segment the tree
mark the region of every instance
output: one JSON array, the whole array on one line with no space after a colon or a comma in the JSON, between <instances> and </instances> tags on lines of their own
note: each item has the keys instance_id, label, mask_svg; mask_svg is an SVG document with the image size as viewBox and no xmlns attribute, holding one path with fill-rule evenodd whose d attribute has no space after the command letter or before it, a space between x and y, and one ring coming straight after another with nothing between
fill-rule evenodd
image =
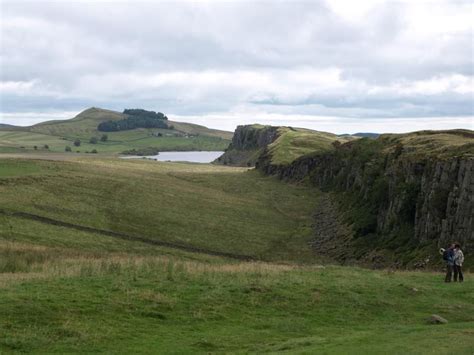
<instances>
[{"instance_id":1,"label":"tree","mask_svg":"<svg viewBox=\"0 0 474 355\"><path fill-rule=\"evenodd\" d=\"M81 145L81 141L78 139L76 139L73 144L75 145L73 146L79 147Z\"/></svg>"},{"instance_id":2,"label":"tree","mask_svg":"<svg viewBox=\"0 0 474 355\"><path fill-rule=\"evenodd\" d=\"M70 146L66 146L65 149L66 152L71 152L72 150Z\"/></svg>"},{"instance_id":3,"label":"tree","mask_svg":"<svg viewBox=\"0 0 474 355\"><path fill-rule=\"evenodd\" d=\"M98 142L98 141L97 137L91 137L89 143L92 144L97 144Z\"/></svg>"},{"instance_id":4,"label":"tree","mask_svg":"<svg viewBox=\"0 0 474 355\"><path fill-rule=\"evenodd\" d=\"M103 134L100 139L101 142L106 142L108 140L108 136L107 134Z\"/></svg>"},{"instance_id":5,"label":"tree","mask_svg":"<svg viewBox=\"0 0 474 355\"><path fill-rule=\"evenodd\" d=\"M99 152L95 149L94 148L91 152L91 153L96 154Z\"/></svg>"},{"instance_id":6,"label":"tree","mask_svg":"<svg viewBox=\"0 0 474 355\"><path fill-rule=\"evenodd\" d=\"M102 132L110 132L117 131L130 130L138 128L158 128L167 129L168 127L166 122L168 119L164 114L160 112L148 111L141 109L125 109L123 113L125 114L125 118L120 120L108 121L102 122L97 126L98 130Z\"/></svg>"},{"instance_id":7,"label":"tree","mask_svg":"<svg viewBox=\"0 0 474 355\"><path fill-rule=\"evenodd\" d=\"M44 149L49 150L49 145L45 144L44 147Z\"/></svg>"},{"instance_id":8,"label":"tree","mask_svg":"<svg viewBox=\"0 0 474 355\"><path fill-rule=\"evenodd\" d=\"M39 149L38 148L35 144L34 149L35 150Z\"/></svg>"}]
</instances>

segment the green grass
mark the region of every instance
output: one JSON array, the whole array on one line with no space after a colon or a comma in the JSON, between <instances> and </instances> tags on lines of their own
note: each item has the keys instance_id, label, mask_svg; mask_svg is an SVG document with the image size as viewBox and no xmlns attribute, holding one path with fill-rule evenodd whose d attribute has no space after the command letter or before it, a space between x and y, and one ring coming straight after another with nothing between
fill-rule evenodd
<instances>
[{"instance_id":1,"label":"green grass","mask_svg":"<svg viewBox=\"0 0 474 355\"><path fill-rule=\"evenodd\" d=\"M389 272L337 267L319 268L247 263L243 264L187 262L165 257L138 258L119 256L46 261L32 273L0 275L0 350L43 353L48 352L192 353L259 353L272 352L295 353L426 354L450 354L456 347L456 353L471 354L474 344L474 308L472 283L446 285L441 282L441 275L427 273ZM433 312L447 318L449 323L445 325L431 325L425 321Z\"/></svg>"},{"instance_id":2,"label":"green grass","mask_svg":"<svg viewBox=\"0 0 474 355\"><path fill-rule=\"evenodd\" d=\"M286 127L281 127L279 130L279 136L273 143L269 145L268 149L271 156L271 163L275 165L285 165L289 164L298 158L308 154L311 154L323 152L333 149L332 144L336 141L343 143L354 138L342 137L338 137L337 135L325 132L321 132L299 128L295 129Z\"/></svg>"},{"instance_id":3,"label":"green grass","mask_svg":"<svg viewBox=\"0 0 474 355\"><path fill-rule=\"evenodd\" d=\"M462 129L455 129L453 130L427 131L421 131L404 134L385 134L381 136L379 140L386 145L387 150L393 149L398 146L403 149L404 154L408 156L432 156L440 158L448 158L453 156L474 157L474 131Z\"/></svg>"},{"instance_id":4,"label":"green grass","mask_svg":"<svg viewBox=\"0 0 474 355\"><path fill-rule=\"evenodd\" d=\"M0 166L0 178L16 176L20 176L29 175L37 173L41 171L41 169L36 163L32 162L17 160L11 160L7 161L2 161L2 164Z\"/></svg>"},{"instance_id":5,"label":"green grass","mask_svg":"<svg viewBox=\"0 0 474 355\"><path fill-rule=\"evenodd\" d=\"M144 241L127 240L93 231L85 231L0 213L0 352L65 353L271 353L450 354L471 354L474 347L474 287L469 272L464 284L443 284L442 273L377 271L346 267L318 266L323 260L314 257L306 244L311 235L312 211L322 193L308 186L287 184L246 169L219 166L105 159L90 156L63 161L0 159L0 209L10 212L26 212L64 222L212 250L251 255L271 262L243 262L153 245ZM432 313L448 318L448 325L431 325L425 321Z\"/></svg>"},{"instance_id":6,"label":"green grass","mask_svg":"<svg viewBox=\"0 0 474 355\"><path fill-rule=\"evenodd\" d=\"M108 141L95 144L89 144L91 137L100 138L103 133L96 130L98 125L101 121L123 119L123 114L114 111L92 108L82 112L73 119L58 121L49 121L29 127L14 128L9 127L0 131L0 153L30 152L35 150L33 146L37 146L37 150L43 153L52 152L64 152L66 146L70 146L73 152L91 152L94 148L101 154L117 154L127 150L152 147L162 151L171 151L206 150L217 151L227 149L233 133L209 129L205 127L193 124L169 121L169 125L173 125L174 129L137 129L128 131L108 132ZM77 139L81 140L81 144L78 148L72 143ZM157 137L157 133L161 133L163 137ZM44 149L46 144L50 149Z\"/></svg>"},{"instance_id":7,"label":"green grass","mask_svg":"<svg viewBox=\"0 0 474 355\"><path fill-rule=\"evenodd\" d=\"M147 130L141 130L137 132L133 131L110 133L108 142L100 142L96 144L89 144L90 137L71 136L63 138L30 132L20 132L0 131L0 152L8 153L23 152L33 152L37 151L42 153L53 152L57 153L64 152L66 146L71 147L73 153L78 151L82 153L91 152L94 148L100 153L116 154L133 148L140 149L140 148L153 147L161 151L173 151L210 150L208 151L223 150L228 146L229 141L217 137L199 136L186 138L177 136L151 137ZM74 140L77 138L82 139L79 147L74 146ZM49 150L43 147L48 144ZM38 146L36 151L33 146Z\"/></svg>"},{"instance_id":8,"label":"green grass","mask_svg":"<svg viewBox=\"0 0 474 355\"><path fill-rule=\"evenodd\" d=\"M306 244L311 232L311 214L318 192L306 186L289 185L272 178L262 176L257 172L244 169L195 164L163 163L114 159L102 160L92 158L66 162L36 161L30 163L45 171L55 172L41 175L10 178L0 182L0 206L9 211L22 211L70 223L139 236L221 251L232 251L236 253L273 259L302 259L311 257ZM15 160L0 160L0 164L15 164Z\"/></svg>"}]
</instances>

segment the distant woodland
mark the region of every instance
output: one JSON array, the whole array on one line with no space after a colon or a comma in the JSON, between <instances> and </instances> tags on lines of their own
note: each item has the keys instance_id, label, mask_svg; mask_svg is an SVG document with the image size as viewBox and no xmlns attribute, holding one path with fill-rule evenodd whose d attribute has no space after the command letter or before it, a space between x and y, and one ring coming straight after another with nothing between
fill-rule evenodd
<instances>
[{"instance_id":1,"label":"distant woodland","mask_svg":"<svg viewBox=\"0 0 474 355\"><path fill-rule=\"evenodd\" d=\"M168 118L161 112L149 111L142 109L125 109L122 113L128 116L121 120L114 120L103 122L98 125L98 130L104 132L108 132L130 130L138 128L160 128L167 129L169 128L167 122Z\"/></svg>"}]
</instances>

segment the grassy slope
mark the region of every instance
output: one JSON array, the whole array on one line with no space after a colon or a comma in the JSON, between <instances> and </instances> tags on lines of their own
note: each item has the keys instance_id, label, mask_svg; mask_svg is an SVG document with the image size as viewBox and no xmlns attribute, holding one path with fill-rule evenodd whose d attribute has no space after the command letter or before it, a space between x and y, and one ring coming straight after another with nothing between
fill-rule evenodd
<instances>
[{"instance_id":1,"label":"grassy slope","mask_svg":"<svg viewBox=\"0 0 474 355\"><path fill-rule=\"evenodd\" d=\"M332 144L336 141L343 143L355 139L352 137L340 137L334 134L306 129L282 127L279 130L279 136L276 141L269 145L268 149L271 156L271 163L277 165L285 165L290 163L300 157L309 154L323 152L333 148Z\"/></svg>"},{"instance_id":2,"label":"grassy slope","mask_svg":"<svg viewBox=\"0 0 474 355\"><path fill-rule=\"evenodd\" d=\"M277 165L286 165L303 156L326 151L334 149L333 143L337 141L343 143L357 139L357 137L349 136L340 136L330 133L301 128L285 127L274 127L257 124L243 126L247 133L248 137L253 137L256 141L258 133L264 135L266 130L274 128L278 128L278 136L274 142L268 145L267 149L264 147L257 148L256 142L251 142L252 138L246 147L229 149L215 162L221 164L235 166L254 166L263 152L269 157L272 164Z\"/></svg>"},{"instance_id":3,"label":"grassy slope","mask_svg":"<svg viewBox=\"0 0 474 355\"><path fill-rule=\"evenodd\" d=\"M421 155L425 156L429 155L444 158L452 156L465 156L474 157L474 131L468 130L457 129L455 130L429 131L420 131L404 134L384 134L379 139L382 143L387 145L387 149L392 149L396 144L401 144L408 155Z\"/></svg>"},{"instance_id":4,"label":"grassy slope","mask_svg":"<svg viewBox=\"0 0 474 355\"><path fill-rule=\"evenodd\" d=\"M299 266L292 264L241 263L149 245L0 214L0 351L38 352L135 352L188 353L192 352L383 353L451 353L454 345L458 354L471 354L474 346L474 288L468 274L464 284L445 285L440 274L379 271L337 267ZM62 162L0 159L0 207L12 211L27 211L61 220L212 248L258 255L277 260L303 258L311 205L319 193L307 187L287 185L242 169L200 165L90 159ZM436 312L450 321L447 325L428 325L424 319Z\"/></svg>"},{"instance_id":5,"label":"grassy slope","mask_svg":"<svg viewBox=\"0 0 474 355\"><path fill-rule=\"evenodd\" d=\"M457 354L471 354L474 344L474 316L473 287L469 277L466 283L447 285L441 282L441 276L428 273L395 273L336 267L320 268L287 266L266 264L181 261L171 257L135 257L115 255L92 258L69 255L67 259L40 263L29 273L0 275L0 351L69 352L171 353L212 352L253 353L272 352L295 353L426 354L450 354L455 347ZM447 325L429 325L425 320L434 312L450 320ZM36 253L47 254L47 249L37 249ZM26 250L21 246L15 250Z\"/></svg>"},{"instance_id":6,"label":"grassy slope","mask_svg":"<svg viewBox=\"0 0 474 355\"><path fill-rule=\"evenodd\" d=\"M113 132L108 132L109 141L105 143L88 144L90 137L100 137L103 133L96 130L99 123L106 120L116 120L123 119L124 115L118 112L102 109L92 108L84 111L71 120L51 121L20 129L8 128L0 129L0 152L20 152L31 151L35 145L44 152L44 145L48 145L51 152L63 152L67 144L75 151L85 152L95 149L102 153L117 153L134 148L138 149L148 147L154 147L160 150L224 150L230 142L233 133L210 129L197 125L170 121L169 123L174 126L174 130L148 129L138 129L129 131ZM74 147L73 142L78 137L82 142L81 147ZM152 133L162 132L163 137L153 137ZM186 138L185 135L193 135Z\"/></svg>"},{"instance_id":7,"label":"grassy slope","mask_svg":"<svg viewBox=\"0 0 474 355\"><path fill-rule=\"evenodd\" d=\"M26 212L70 223L205 248L263 257L270 259L298 259L310 256L305 242L310 235L311 212L317 192L307 187L287 185L270 178L260 176L257 172L225 167L116 160L99 160L91 158L69 162L2 160L0 167L0 176L25 171L27 175L7 178L0 187L0 206L5 210Z\"/></svg>"}]
</instances>

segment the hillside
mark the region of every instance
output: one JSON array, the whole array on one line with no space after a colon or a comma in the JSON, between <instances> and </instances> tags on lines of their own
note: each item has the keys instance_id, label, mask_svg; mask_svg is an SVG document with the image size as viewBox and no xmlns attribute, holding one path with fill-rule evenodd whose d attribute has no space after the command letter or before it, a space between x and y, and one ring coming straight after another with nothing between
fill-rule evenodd
<instances>
[{"instance_id":1,"label":"hillside","mask_svg":"<svg viewBox=\"0 0 474 355\"><path fill-rule=\"evenodd\" d=\"M314 237L312 244L315 250L322 250L342 262L352 262L356 260L377 265L409 265L423 267L437 261L437 249L455 240L460 242L468 251L474 249L474 150L474 132L466 130L425 131L402 134L381 135L378 139L365 138L339 145L330 150L303 156L289 164L276 164L268 153L261 155L257 163L260 170L269 175L275 175L289 181L307 181L330 194L320 202L315 212L318 218L314 226Z\"/></svg>"},{"instance_id":2,"label":"hillside","mask_svg":"<svg viewBox=\"0 0 474 355\"><path fill-rule=\"evenodd\" d=\"M102 160L91 156L65 162L13 159L1 159L0 176L4 179L0 185L0 209L10 213L21 212L66 223L193 247L223 252L229 252L270 260L294 260L307 258L312 254L307 247L311 221L312 195L315 199L318 191L305 187L290 186L272 178L263 177L257 172L206 165L148 162L117 159ZM25 243L28 239L28 221L13 217L12 231ZM47 229L43 238L48 238ZM37 243L43 237L38 236Z\"/></svg>"},{"instance_id":3,"label":"hillside","mask_svg":"<svg viewBox=\"0 0 474 355\"><path fill-rule=\"evenodd\" d=\"M124 114L118 112L96 108L91 108L82 112L72 119L43 122L29 127L0 127L0 152L25 152L37 150L43 153L52 152L64 152L66 146L72 147L72 151L89 152L95 149L100 153L115 154L134 149L139 151L144 149L160 151L181 150L223 150L229 145L233 133L210 129L197 125L179 122L167 121L173 129L150 129L140 128L127 131L107 132L108 141L95 144L88 144L92 137L100 138L104 133L97 130L99 123L112 120L121 120L125 118ZM77 139L81 140L81 147L74 147L73 142Z\"/></svg>"},{"instance_id":4,"label":"hillside","mask_svg":"<svg viewBox=\"0 0 474 355\"><path fill-rule=\"evenodd\" d=\"M313 212L327 195L307 184L288 184L253 170L207 165L161 163L69 155L68 161L17 159L0 159L0 352L71 353L87 352L234 353L424 353L450 353L455 342L457 354L470 354L473 347L474 312L473 285L467 272L465 284L444 285L440 273L365 270L359 268L331 266L325 258L313 252L308 245L312 237ZM433 313L448 319L448 324L434 325L427 321ZM448 336L449 341L433 345L433 339L444 339Z\"/></svg>"},{"instance_id":5,"label":"hillside","mask_svg":"<svg viewBox=\"0 0 474 355\"><path fill-rule=\"evenodd\" d=\"M333 142L346 142L355 139L353 136L341 137L334 134L306 129L289 127L279 127L256 125L249 125L245 126L238 126L234 134L231 145L227 148L224 155L219 158L216 162L224 165L243 166L254 166L264 152L275 164L288 164L302 156L316 152L320 152L333 149Z\"/></svg>"}]
</instances>

